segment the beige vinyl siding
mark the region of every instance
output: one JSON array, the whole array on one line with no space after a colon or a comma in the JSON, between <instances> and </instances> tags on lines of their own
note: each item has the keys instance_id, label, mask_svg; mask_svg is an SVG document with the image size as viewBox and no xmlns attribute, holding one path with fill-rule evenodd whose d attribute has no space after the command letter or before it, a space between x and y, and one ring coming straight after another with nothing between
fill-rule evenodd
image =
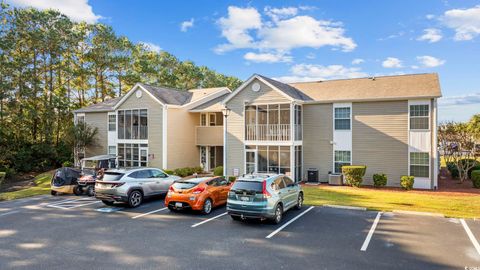
<instances>
[{"instance_id":1,"label":"beige vinyl siding","mask_svg":"<svg viewBox=\"0 0 480 270\"><path fill-rule=\"evenodd\" d=\"M174 169L184 167L190 167L199 166L200 162L199 154L199 150L195 143L195 127L199 125L199 118L198 113L191 113L187 110L182 108L168 108L167 117L167 141L168 145L167 152L167 161L168 169Z\"/></svg>"},{"instance_id":2,"label":"beige vinyl siding","mask_svg":"<svg viewBox=\"0 0 480 270\"><path fill-rule=\"evenodd\" d=\"M203 146L223 146L223 135L224 127L222 126L201 126L197 127L196 126L196 131L195 135L196 139L196 145Z\"/></svg>"},{"instance_id":3,"label":"beige vinyl siding","mask_svg":"<svg viewBox=\"0 0 480 270\"><path fill-rule=\"evenodd\" d=\"M150 156L148 166L162 168L162 138L163 106L158 102L151 97L146 91L139 90L143 92L141 97L137 98L135 93L132 93L125 102L121 104L118 110L129 109L148 109L148 153Z\"/></svg>"},{"instance_id":4,"label":"beige vinyl siding","mask_svg":"<svg viewBox=\"0 0 480 270\"><path fill-rule=\"evenodd\" d=\"M333 145L330 143L333 139L333 111L332 104L318 104L314 105L303 105L303 139L304 175L305 179L308 168L317 168L319 171L319 176L320 180L324 181L328 179L328 172L333 171Z\"/></svg>"},{"instance_id":5,"label":"beige vinyl siding","mask_svg":"<svg viewBox=\"0 0 480 270\"><path fill-rule=\"evenodd\" d=\"M227 175L233 175L233 169L239 169L240 174L244 174L244 105L247 100L250 104L269 103L291 102L286 97L277 91L272 89L257 79L253 79L251 83L241 90L242 91L229 100L226 105L231 111L227 121L228 122L227 127L228 128L227 135ZM251 85L257 81L261 86L261 90L257 92L251 91Z\"/></svg>"},{"instance_id":6,"label":"beige vinyl siding","mask_svg":"<svg viewBox=\"0 0 480 270\"><path fill-rule=\"evenodd\" d=\"M98 132L96 138L95 144L85 149L85 157L90 157L98 155L103 155L108 153L108 130L107 132L108 124L108 112L99 112L95 113L91 112L92 113L85 113L85 122L93 128L97 128Z\"/></svg>"},{"instance_id":7,"label":"beige vinyl siding","mask_svg":"<svg viewBox=\"0 0 480 270\"><path fill-rule=\"evenodd\" d=\"M353 103L352 106L352 159L354 165L367 165L367 170L364 180L364 184L373 184L372 177L374 173L385 173L388 178L388 186L399 186L401 176L408 174L408 101L392 101L390 102L375 102Z\"/></svg>"}]
</instances>

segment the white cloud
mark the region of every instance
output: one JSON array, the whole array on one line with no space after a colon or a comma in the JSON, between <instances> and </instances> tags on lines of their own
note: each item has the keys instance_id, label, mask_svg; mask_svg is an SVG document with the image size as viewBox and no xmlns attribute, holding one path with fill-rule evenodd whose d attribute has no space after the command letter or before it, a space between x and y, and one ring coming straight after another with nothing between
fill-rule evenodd
<instances>
[{"instance_id":1,"label":"white cloud","mask_svg":"<svg viewBox=\"0 0 480 270\"><path fill-rule=\"evenodd\" d=\"M418 41L428 41L429 43L433 43L437 42L441 40L443 36L441 30L433 28L428 28L423 30L424 31L423 35L417 38Z\"/></svg>"},{"instance_id":2,"label":"white cloud","mask_svg":"<svg viewBox=\"0 0 480 270\"><path fill-rule=\"evenodd\" d=\"M475 7L467 9L452 9L446 11L441 19L446 26L455 30L456 34L455 33L454 39L458 41L470 40L474 38L480 34L480 5L475 6Z\"/></svg>"},{"instance_id":3,"label":"white cloud","mask_svg":"<svg viewBox=\"0 0 480 270\"><path fill-rule=\"evenodd\" d=\"M431 20L435 18L435 15L431 14L427 14L425 17L426 19Z\"/></svg>"},{"instance_id":4,"label":"white cloud","mask_svg":"<svg viewBox=\"0 0 480 270\"><path fill-rule=\"evenodd\" d=\"M182 32L184 32L188 31L188 29L194 26L194 20L192 17L191 19L187 21L183 21L180 25L180 28Z\"/></svg>"},{"instance_id":5,"label":"white cloud","mask_svg":"<svg viewBox=\"0 0 480 270\"><path fill-rule=\"evenodd\" d=\"M274 78L283 82L292 82L313 81L333 79L356 78L361 77L365 77L368 75L366 73L362 72L360 68L350 67L346 67L342 65L331 65L327 66L307 64L297 64L290 69L291 75L280 77Z\"/></svg>"},{"instance_id":6,"label":"white cloud","mask_svg":"<svg viewBox=\"0 0 480 270\"><path fill-rule=\"evenodd\" d=\"M149 42L141 42L143 41L139 42L140 43L148 50L150 51L157 52L157 53L161 51L162 49L161 47L153 43Z\"/></svg>"},{"instance_id":7,"label":"white cloud","mask_svg":"<svg viewBox=\"0 0 480 270\"><path fill-rule=\"evenodd\" d=\"M428 56L426 55L424 56L420 56L416 57L417 61L421 64L422 67L426 68L430 68L437 67L442 65L447 61L439 59L432 56Z\"/></svg>"},{"instance_id":8,"label":"white cloud","mask_svg":"<svg viewBox=\"0 0 480 270\"><path fill-rule=\"evenodd\" d=\"M440 106L448 106L463 105L476 104L480 104L480 93L474 93L470 94L456 96L444 97L440 98L438 102Z\"/></svg>"},{"instance_id":9,"label":"white cloud","mask_svg":"<svg viewBox=\"0 0 480 270\"><path fill-rule=\"evenodd\" d=\"M308 16L297 15L299 9L290 7L286 8L276 8L266 7L264 11L271 20L262 21L261 15L257 9L251 7L245 8L230 6L228 9L228 16L220 18L217 22L222 30L222 36L226 38L228 43L217 46L215 50L219 54L230 50L250 48L269 52L274 51L277 53L287 53L293 49L303 47L319 48L325 46L331 46L335 48L340 48L344 51L351 51L357 46L353 39L345 36L345 31L341 23L316 19L312 17Z\"/></svg>"},{"instance_id":10,"label":"white cloud","mask_svg":"<svg viewBox=\"0 0 480 270\"><path fill-rule=\"evenodd\" d=\"M275 54L273 53L259 53L249 52L244 55L244 59L252 62L256 62L258 63L263 62L268 63L287 62L291 62L293 58L289 55L284 54L280 53Z\"/></svg>"},{"instance_id":11,"label":"white cloud","mask_svg":"<svg viewBox=\"0 0 480 270\"><path fill-rule=\"evenodd\" d=\"M365 62L364 59L357 58L351 61L352 65L357 65L361 64Z\"/></svg>"},{"instance_id":12,"label":"white cloud","mask_svg":"<svg viewBox=\"0 0 480 270\"><path fill-rule=\"evenodd\" d=\"M401 68L403 67L402 62L400 59L392 57L388 57L387 59L382 62L382 66L386 68Z\"/></svg>"},{"instance_id":13,"label":"white cloud","mask_svg":"<svg viewBox=\"0 0 480 270\"><path fill-rule=\"evenodd\" d=\"M15 6L26 7L33 7L41 10L50 9L58 10L60 12L71 18L72 20L77 21L84 21L88 23L94 23L98 21L102 17L98 15L93 12L92 7L88 2L88 0L28 0L8 0L8 2Z\"/></svg>"}]
</instances>

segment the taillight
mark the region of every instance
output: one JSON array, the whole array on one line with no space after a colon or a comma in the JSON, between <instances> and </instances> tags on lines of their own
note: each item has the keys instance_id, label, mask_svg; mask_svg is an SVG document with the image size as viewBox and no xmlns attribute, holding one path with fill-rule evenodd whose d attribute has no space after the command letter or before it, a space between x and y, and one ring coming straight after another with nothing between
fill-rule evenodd
<instances>
[{"instance_id":1,"label":"taillight","mask_svg":"<svg viewBox=\"0 0 480 270\"><path fill-rule=\"evenodd\" d=\"M271 196L272 195L268 192L266 184L267 181L265 179L262 184L262 193L265 199L266 198L270 198Z\"/></svg>"},{"instance_id":2,"label":"taillight","mask_svg":"<svg viewBox=\"0 0 480 270\"><path fill-rule=\"evenodd\" d=\"M118 182L120 183L115 183L111 184L111 188L114 188L119 187L125 184L125 182Z\"/></svg>"},{"instance_id":3,"label":"taillight","mask_svg":"<svg viewBox=\"0 0 480 270\"><path fill-rule=\"evenodd\" d=\"M170 186L169 189L169 191L174 192L174 190L173 186Z\"/></svg>"},{"instance_id":4,"label":"taillight","mask_svg":"<svg viewBox=\"0 0 480 270\"><path fill-rule=\"evenodd\" d=\"M203 192L205 189L204 187L196 187L193 191L194 194L198 194Z\"/></svg>"}]
</instances>

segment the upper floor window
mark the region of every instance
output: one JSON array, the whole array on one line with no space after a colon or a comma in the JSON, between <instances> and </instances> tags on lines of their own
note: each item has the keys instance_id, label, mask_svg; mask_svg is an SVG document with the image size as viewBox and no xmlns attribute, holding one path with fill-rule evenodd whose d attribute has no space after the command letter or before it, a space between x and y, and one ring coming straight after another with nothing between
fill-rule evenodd
<instances>
[{"instance_id":1,"label":"upper floor window","mask_svg":"<svg viewBox=\"0 0 480 270\"><path fill-rule=\"evenodd\" d=\"M116 131L116 115L114 114L109 114L108 117L108 131Z\"/></svg>"},{"instance_id":2,"label":"upper floor window","mask_svg":"<svg viewBox=\"0 0 480 270\"><path fill-rule=\"evenodd\" d=\"M292 119L290 117L290 104L269 104L267 105L251 105L245 107L245 139L248 140L287 141L291 139L291 123Z\"/></svg>"},{"instance_id":3,"label":"upper floor window","mask_svg":"<svg viewBox=\"0 0 480 270\"><path fill-rule=\"evenodd\" d=\"M429 107L428 103L423 105L410 105L410 130L428 130L429 128Z\"/></svg>"},{"instance_id":4,"label":"upper floor window","mask_svg":"<svg viewBox=\"0 0 480 270\"><path fill-rule=\"evenodd\" d=\"M334 109L334 118L335 116L334 125L335 130L350 130L351 128L350 122L351 116L351 108L349 107L339 107Z\"/></svg>"},{"instance_id":5,"label":"upper floor window","mask_svg":"<svg viewBox=\"0 0 480 270\"><path fill-rule=\"evenodd\" d=\"M118 110L118 139L148 139L148 114L146 108L141 110Z\"/></svg>"},{"instance_id":6,"label":"upper floor window","mask_svg":"<svg viewBox=\"0 0 480 270\"><path fill-rule=\"evenodd\" d=\"M202 113L200 116L200 125L203 126L207 126L207 115L206 113Z\"/></svg>"},{"instance_id":7,"label":"upper floor window","mask_svg":"<svg viewBox=\"0 0 480 270\"><path fill-rule=\"evenodd\" d=\"M200 116L200 126L222 126L223 124L223 117L222 113L218 112L210 112L208 113L201 113Z\"/></svg>"}]
</instances>

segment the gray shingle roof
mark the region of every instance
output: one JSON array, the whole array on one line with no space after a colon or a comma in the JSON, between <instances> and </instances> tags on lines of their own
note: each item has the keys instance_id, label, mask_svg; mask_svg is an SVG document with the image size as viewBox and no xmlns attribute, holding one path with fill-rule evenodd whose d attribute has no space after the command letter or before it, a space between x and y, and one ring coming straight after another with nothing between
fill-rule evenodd
<instances>
[{"instance_id":1,"label":"gray shingle roof","mask_svg":"<svg viewBox=\"0 0 480 270\"><path fill-rule=\"evenodd\" d=\"M76 113L89 112L101 112L112 111L114 106L119 102L121 98L119 97L115 98L109 99L103 102L91 105L87 107L81 108L77 110L73 111Z\"/></svg>"},{"instance_id":2,"label":"gray shingle roof","mask_svg":"<svg viewBox=\"0 0 480 270\"><path fill-rule=\"evenodd\" d=\"M212 108L214 107L211 107L218 104L220 109L222 101L231 93L229 92L202 104L191 109L189 110L194 111L207 109Z\"/></svg>"},{"instance_id":3,"label":"gray shingle roof","mask_svg":"<svg viewBox=\"0 0 480 270\"><path fill-rule=\"evenodd\" d=\"M279 90L283 92L294 99L307 101L314 100L308 96L294 87L289 85L261 75L257 74L257 75L271 84Z\"/></svg>"},{"instance_id":4,"label":"gray shingle roof","mask_svg":"<svg viewBox=\"0 0 480 270\"><path fill-rule=\"evenodd\" d=\"M140 85L161 101L166 104L177 105L182 105L188 103L191 99L193 94L191 92L175 89L170 88L153 86L141 83L138 85Z\"/></svg>"}]
</instances>

